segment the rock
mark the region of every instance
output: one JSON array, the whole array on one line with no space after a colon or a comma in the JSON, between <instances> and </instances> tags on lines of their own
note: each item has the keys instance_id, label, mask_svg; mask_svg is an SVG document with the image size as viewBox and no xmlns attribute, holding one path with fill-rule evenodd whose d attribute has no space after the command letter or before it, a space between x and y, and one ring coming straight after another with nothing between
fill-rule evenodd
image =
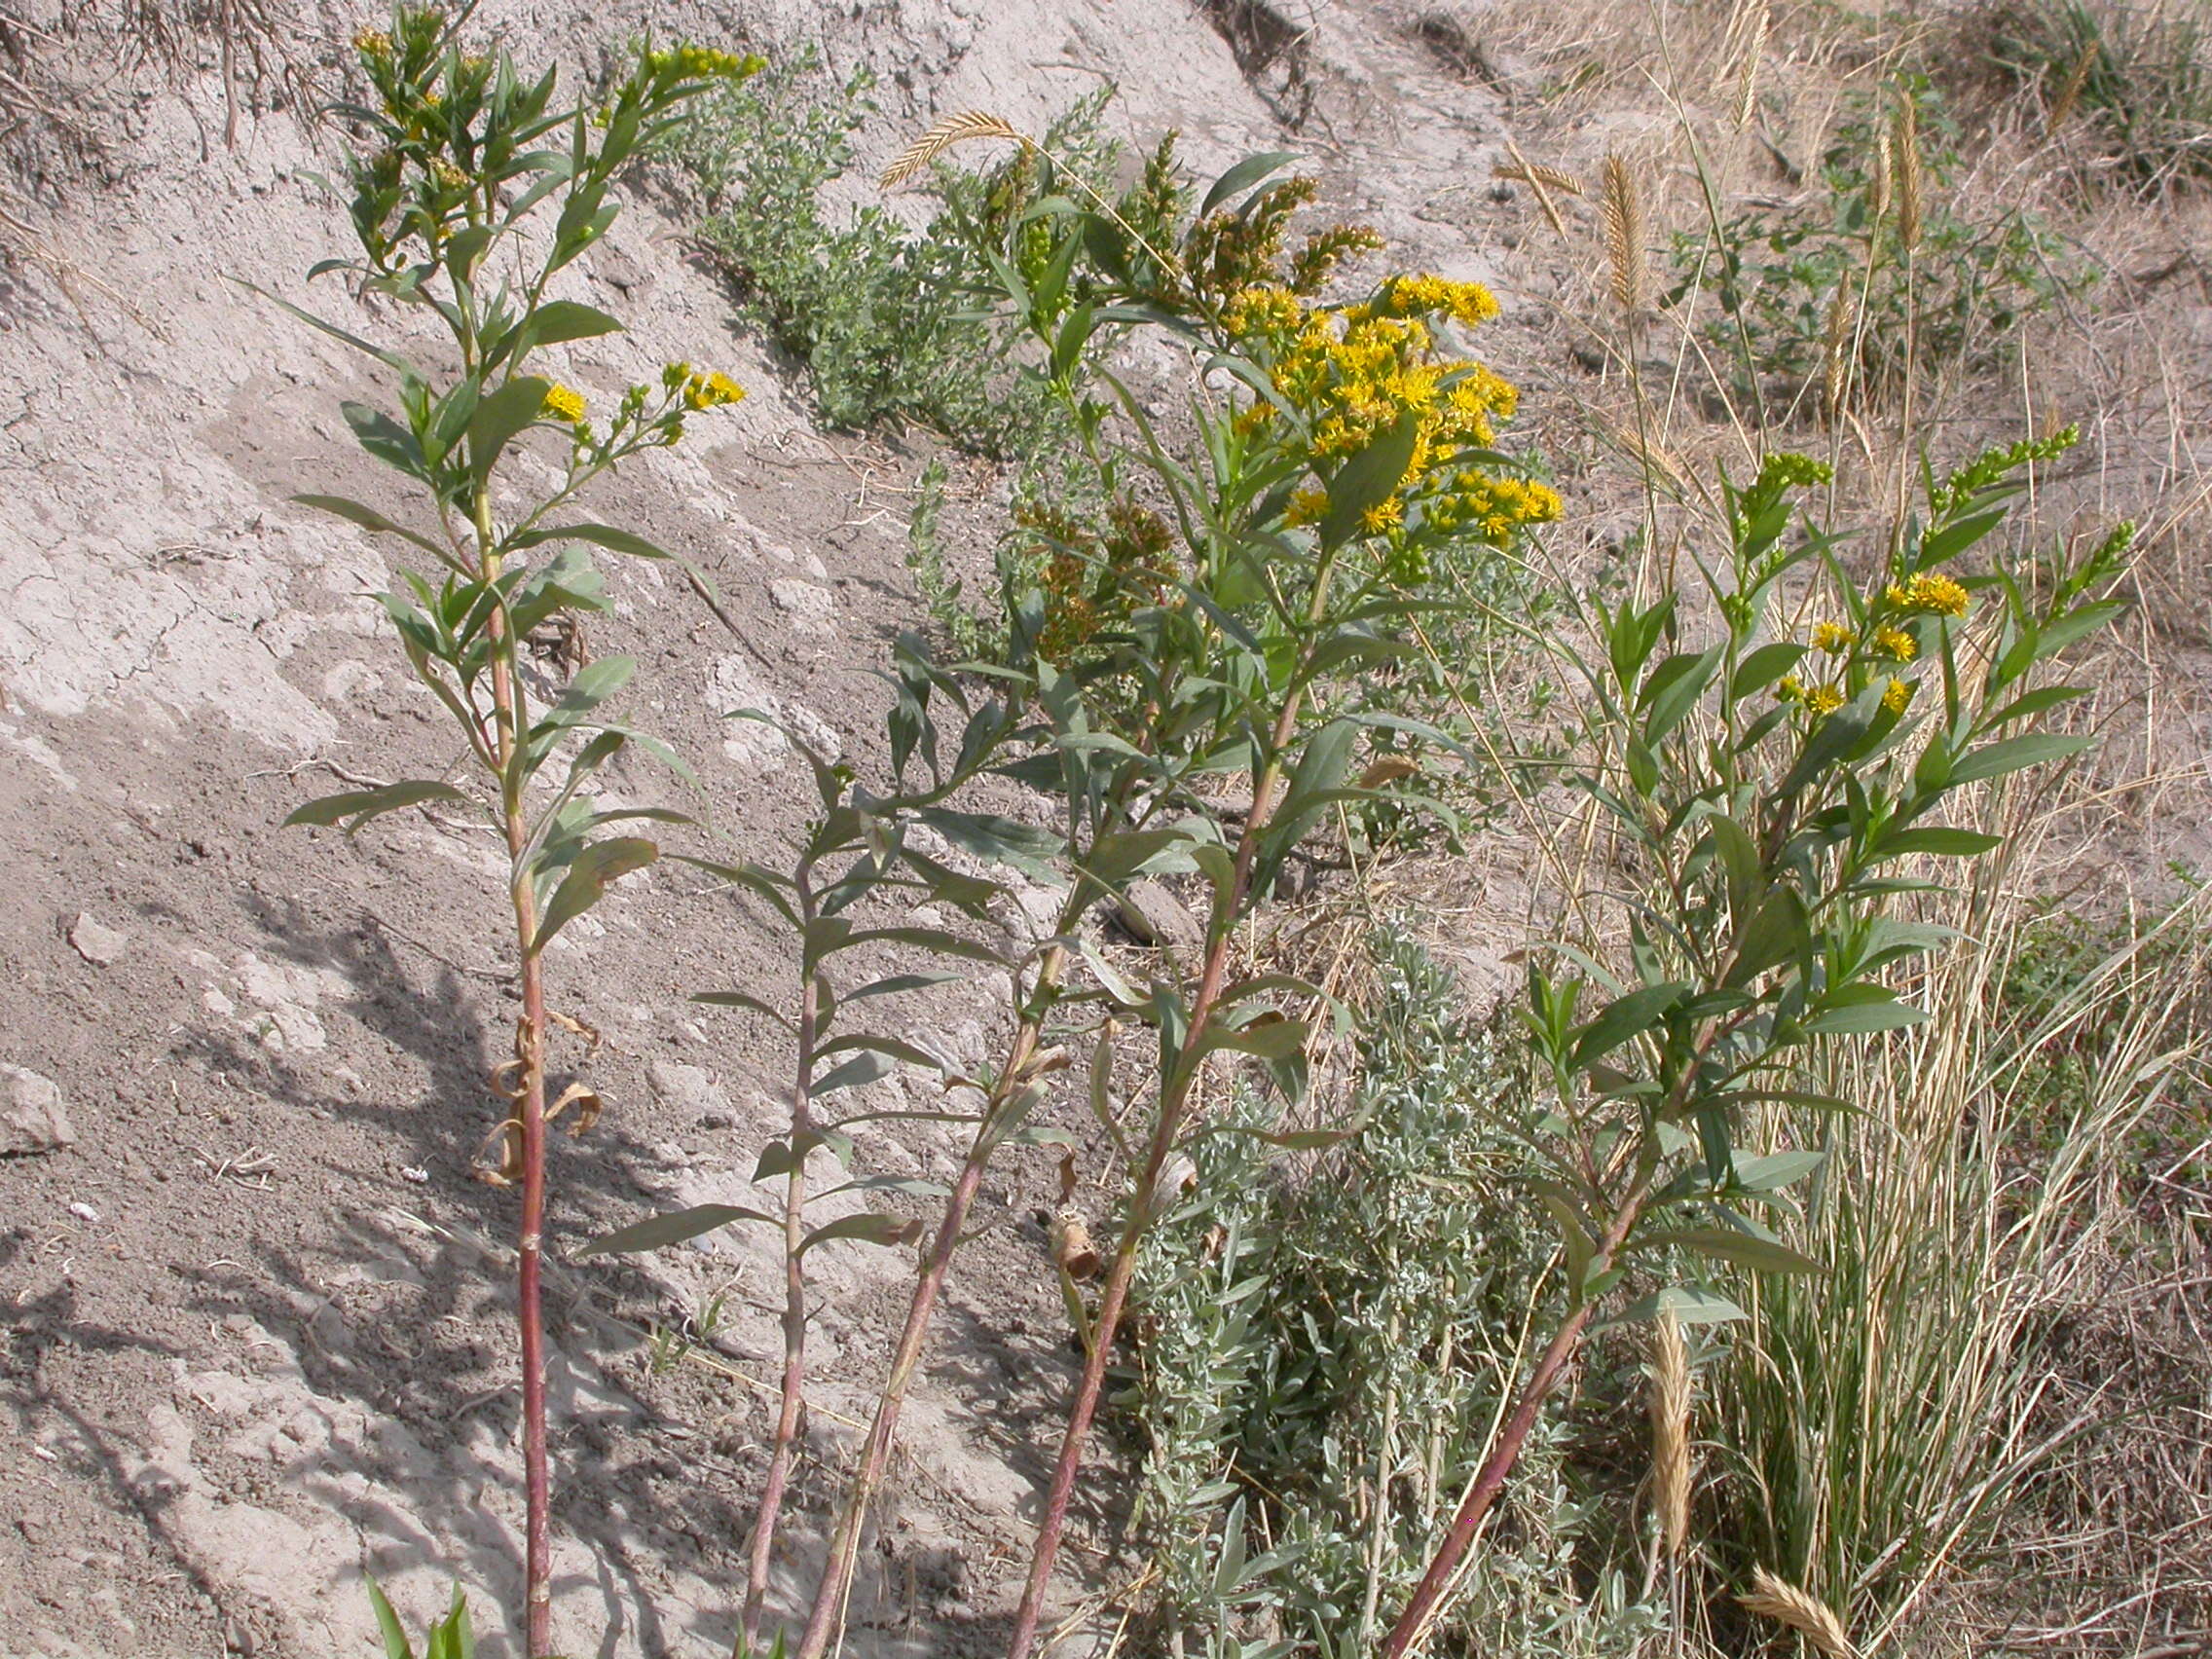
<instances>
[{"instance_id":1,"label":"rock","mask_svg":"<svg viewBox=\"0 0 2212 1659\"><path fill-rule=\"evenodd\" d=\"M719 1081L706 1067L656 1059L647 1065L647 1081L654 1094L665 1103L693 1118L715 1117L726 1124L735 1121L730 1100Z\"/></svg>"},{"instance_id":2,"label":"rock","mask_svg":"<svg viewBox=\"0 0 2212 1659\"><path fill-rule=\"evenodd\" d=\"M68 933L68 941L85 961L98 967L110 967L124 955L129 942L129 936L119 930L106 926L89 913L79 913Z\"/></svg>"},{"instance_id":3,"label":"rock","mask_svg":"<svg viewBox=\"0 0 2212 1659\"><path fill-rule=\"evenodd\" d=\"M1194 951L1203 943L1203 928L1195 915L1163 882L1148 878L1131 882L1116 913L1124 928L1141 943L1182 951Z\"/></svg>"},{"instance_id":4,"label":"rock","mask_svg":"<svg viewBox=\"0 0 2212 1659\"><path fill-rule=\"evenodd\" d=\"M52 1080L20 1066L0 1063L0 1156L27 1156L41 1154L70 1146L76 1138L58 1088Z\"/></svg>"},{"instance_id":5,"label":"rock","mask_svg":"<svg viewBox=\"0 0 2212 1659\"><path fill-rule=\"evenodd\" d=\"M793 578L776 578L769 583L769 594L774 603L791 616L793 633L827 635L833 632L834 597L829 590L806 581Z\"/></svg>"}]
</instances>

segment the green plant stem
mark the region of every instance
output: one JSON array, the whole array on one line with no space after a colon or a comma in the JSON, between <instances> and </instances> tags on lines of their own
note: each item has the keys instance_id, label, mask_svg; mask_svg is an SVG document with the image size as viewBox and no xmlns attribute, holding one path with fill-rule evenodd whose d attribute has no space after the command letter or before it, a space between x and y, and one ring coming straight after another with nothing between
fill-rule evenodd
<instances>
[{"instance_id":1,"label":"green plant stem","mask_svg":"<svg viewBox=\"0 0 2212 1659\"><path fill-rule=\"evenodd\" d=\"M787 1175L784 1225L786 1300L783 1321L785 1355L779 1412L770 1463L749 1546L747 1592L735 1654L741 1659L756 1646L772 1567L774 1542L802 1410L805 1368L806 1297L802 1251L804 1241L805 1165L812 1138L810 1091L820 1021L819 974L811 962L805 968L799 1010L791 1125L792 1163ZM795 894L804 937L811 938L817 903L804 866L797 871Z\"/></svg>"},{"instance_id":2,"label":"green plant stem","mask_svg":"<svg viewBox=\"0 0 2212 1659\"><path fill-rule=\"evenodd\" d=\"M991 1122L1012 1092L1020 1088L1037 1054L1045 1019L1065 968L1066 950L1055 944L1043 956L1029 1013L1017 1031L1001 1077L950 1196L910 1302L908 1312L842 1512L796 1659L822 1659L841 1621L866 1515L881 1483L903 1402L919 1360L937 1302L996 1142ZM1073 919L1063 918L1063 933Z\"/></svg>"},{"instance_id":3,"label":"green plant stem","mask_svg":"<svg viewBox=\"0 0 2212 1659\"><path fill-rule=\"evenodd\" d=\"M529 832L515 761L526 716L526 694L514 671L514 640L504 605L497 604L488 624L503 827L511 861L510 889L517 932L523 1008L516 1048L521 1067L519 1114L522 1210L518 1221L517 1284L526 1499L526 1659L539 1659L550 1652L549 1481L541 1295L542 1235L545 1195L544 997L534 891L525 861ZM493 536L489 492L479 487L473 498L473 518L485 581L496 593L503 560Z\"/></svg>"},{"instance_id":4,"label":"green plant stem","mask_svg":"<svg viewBox=\"0 0 2212 1659\"><path fill-rule=\"evenodd\" d=\"M1566 1318L1545 1350L1454 1520L1450 1530L1382 1648L1382 1659L1402 1659L1425 1634L1426 1627L1456 1575L1460 1562L1507 1480L1543 1407L1580 1345L1596 1307L1586 1299ZM1640 1214L1648 1192L1648 1178L1637 1181L1614 1214L1589 1266L1592 1273L1604 1272Z\"/></svg>"},{"instance_id":5,"label":"green plant stem","mask_svg":"<svg viewBox=\"0 0 2212 1659\"><path fill-rule=\"evenodd\" d=\"M1076 1397L1053 1474L1026 1585L1009 1643L1009 1659L1026 1659L1031 1650L1090 1425L1161 1175L1184 1124L1197 1060L1185 1058L1168 1079L1131 1207L1099 1306ZM1183 1056L1195 1056L1225 984L1230 941L1247 888L1261 834L1270 820L1283 752L1294 734L1303 700L1303 690L1289 694L1273 727L1267 759L1255 780L1253 799L1235 851L1230 884L1217 900L1209 944L1183 1044ZM1309 620L1317 620L1325 606L1332 571L1326 560L1318 571Z\"/></svg>"}]
</instances>

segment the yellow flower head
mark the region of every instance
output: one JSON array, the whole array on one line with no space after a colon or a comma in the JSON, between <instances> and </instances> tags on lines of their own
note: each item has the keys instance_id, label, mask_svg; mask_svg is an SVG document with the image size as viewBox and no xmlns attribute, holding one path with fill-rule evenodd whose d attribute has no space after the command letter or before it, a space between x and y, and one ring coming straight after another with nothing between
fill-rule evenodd
<instances>
[{"instance_id":1,"label":"yellow flower head","mask_svg":"<svg viewBox=\"0 0 2212 1659\"><path fill-rule=\"evenodd\" d=\"M1370 535L1378 535L1402 526L1404 518L1404 501L1401 497L1393 496L1368 508L1362 513L1360 522L1363 532Z\"/></svg>"},{"instance_id":2,"label":"yellow flower head","mask_svg":"<svg viewBox=\"0 0 2212 1659\"><path fill-rule=\"evenodd\" d=\"M1884 625L1876 630L1872 640L1876 654L1900 662L1909 662L1917 656L1918 645L1912 635L1893 625Z\"/></svg>"},{"instance_id":3,"label":"yellow flower head","mask_svg":"<svg viewBox=\"0 0 2212 1659\"><path fill-rule=\"evenodd\" d=\"M1853 635L1848 628L1834 621L1823 621L1813 629L1813 644L1816 649L1830 654L1844 654L1853 645Z\"/></svg>"},{"instance_id":4,"label":"yellow flower head","mask_svg":"<svg viewBox=\"0 0 2212 1659\"><path fill-rule=\"evenodd\" d=\"M1972 602L1965 588L1951 577L1936 572L1924 571L1914 575L1905 585L1890 584L1885 591L1885 601L1894 608L1909 611L1964 617Z\"/></svg>"},{"instance_id":5,"label":"yellow flower head","mask_svg":"<svg viewBox=\"0 0 2212 1659\"><path fill-rule=\"evenodd\" d=\"M542 396L541 415L571 424L582 423L586 414L586 400L582 393L563 384L553 383Z\"/></svg>"},{"instance_id":6,"label":"yellow flower head","mask_svg":"<svg viewBox=\"0 0 2212 1659\"><path fill-rule=\"evenodd\" d=\"M1901 715L1910 704L1915 690L1914 684L1906 681L1893 678L1889 682L1882 700L1883 707L1891 713Z\"/></svg>"},{"instance_id":7,"label":"yellow flower head","mask_svg":"<svg viewBox=\"0 0 2212 1659\"><path fill-rule=\"evenodd\" d=\"M1287 508L1286 523L1292 527L1309 526L1317 523L1326 515L1330 501L1325 491L1318 489L1303 489L1294 494Z\"/></svg>"},{"instance_id":8,"label":"yellow flower head","mask_svg":"<svg viewBox=\"0 0 2212 1659\"><path fill-rule=\"evenodd\" d=\"M468 174L450 161L441 159L430 163L429 170L433 179L440 189L453 193L465 192L471 183Z\"/></svg>"},{"instance_id":9,"label":"yellow flower head","mask_svg":"<svg viewBox=\"0 0 2212 1659\"><path fill-rule=\"evenodd\" d=\"M1816 715L1825 715L1843 706L1846 700L1844 693L1838 686L1830 683L1816 686L1805 695L1806 706Z\"/></svg>"},{"instance_id":10,"label":"yellow flower head","mask_svg":"<svg viewBox=\"0 0 2212 1659\"><path fill-rule=\"evenodd\" d=\"M1774 695L1778 701L1787 704L1803 702L1807 697L1806 687L1796 675L1785 675L1777 683Z\"/></svg>"},{"instance_id":11,"label":"yellow flower head","mask_svg":"<svg viewBox=\"0 0 2212 1659\"><path fill-rule=\"evenodd\" d=\"M746 397L745 389L723 373L714 372L704 376L690 375L684 384L683 394L686 407L695 411L705 411L736 403Z\"/></svg>"},{"instance_id":12,"label":"yellow flower head","mask_svg":"<svg viewBox=\"0 0 2212 1659\"><path fill-rule=\"evenodd\" d=\"M356 31L352 37L352 46L357 53L366 57L381 59L389 57L392 50L392 44L388 34L382 30L364 26Z\"/></svg>"}]
</instances>

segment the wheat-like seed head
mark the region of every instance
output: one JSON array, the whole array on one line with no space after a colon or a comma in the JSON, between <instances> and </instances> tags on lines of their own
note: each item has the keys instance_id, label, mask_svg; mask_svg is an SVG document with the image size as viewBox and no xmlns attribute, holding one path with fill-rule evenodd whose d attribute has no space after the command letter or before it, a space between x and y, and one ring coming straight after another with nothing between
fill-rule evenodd
<instances>
[{"instance_id":1,"label":"wheat-like seed head","mask_svg":"<svg viewBox=\"0 0 2212 1659\"><path fill-rule=\"evenodd\" d=\"M2096 59L2099 44L2093 34L2071 68L2052 105L2045 126L2045 136L2046 141L2055 134L2072 111L2083 88Z\"/></svg>"},{"instance_id":2,"label":"wheat-like seed head","mask_svg":"<svg viewBox=\"0 0 2212 1659\"><path fill-rule=\"evenodd\" d=\"M1872 215L1877 221L1887 215L1892 204L1894 173L1892 136L1886 131L1876 134L1870 205Z\"/></svg>"},{"instance_id":3,"label":"wheat-like seed head","mask_svg":"<svg viewBox=\"0 0 2212 1659\"><path fill-rule=\"evenodd\" d=\"M1907 251L1918 246L1923 226L1923 179L1917 134L1917 114L1914 100L1908 94L1899 105L1893 148L1895 165L1899 232L1901 244Z\"/></svg>"},{"instance_id":4,"label":"wheat-like seed head","mask_svg":"<svg viewBox=\"0 0 2212 1659\"><path fill-rule=\"evenodd\" d=\"M1746 41L1741 55L1734 121L1737 131L1748 130L1756 109L1757 86L1762 56L1771 26L1771 12L1768 0L1756 0L1747 25Z\"/></svg>"},{"instance_id":5,"label":"wheat-like seed head","mask_svg":"<svg viewBox=\"0 0 2212 1659\"><path fill-rule=\"evenodd\" d=\"M1824 339L1824 370L1823 406L1828 423L1832 425L1842 410L1849 387L1849 368L1853 358L1851 347L1856 325L1856 306L1849 280L1840 282L1827 311Z\"/></svg>"},{"instance_id":6,"label":"wheat-like seed head","mask_svg":"<svg viewBox=\"0 0 2212 1659\"><path fill-rule=\"evenodd\" d=\"M1493 168L1493 177L1505 180L1543 186L1547 189L1579 197L1586 195L1585 187L1575 176L1561 169L1541 164L1522 162L1500 164Z\"/></svg>"},{"instance_id":7,"label":"wheat-like seed head","mask_svg":"<svg viewBox=\"0 0 2212 1659\"><path fill-rule=\"evenodd\" d=\"M1608 151L1602 167L1601 202L1604 232L1614 299L1631 322L1641 314L1648 301L1647 237L1644 206L1641 191L1624 158L1616 151Z\"/></svg>"},{"instance_id":8,"label":"wheat-like seed head","mask_svg":"<svg viewBox=\"0 0 2212 1659\"><path fill-rule=\"evenodd\" d=\"M1687 1537L1691 1482L1690 1442L1691 1380L1679 1323L1671 1311L1657 1321L1651 1343L1647 1406L1652 1437L1654 1506L1660 1524L1663 1549L1669 1557L1679 1555Z\"/></svg>"},{"instance_id":9,"label":"wheat-like seed head","mask_svg":"<svg viewBox=\"0 0 2212 1659\"><path fill-rule=\"evenodd\" d=\"M1504 141L1513 161L1493 166L1493 177L1527 183L1557 236L1566 237L1566 227L1551 195L1554 190L1579 197L1584 194L1583 186L1574 176L1553 167L1530 162L1509 135Z\"/></svg>"},{"instance_id":10,"label":"wheat-like seed head","mask_svg":"<svg viewBox=\"0 0 2212 1659\"><path fill-rule=\"evenodd\" d=\"M1825 1659L1859 1659L1843 1626L1831 1609L1809 1594L1761 1568L1754 1569L1752 1594L1738 1598L1747 1610L1773 1620L1803 1635L1811 1646Z\"/></svg>"},{"instance_id":11,"label":"wheat-like seed head","mask_svg":"<svg viewBox=\"0 0 2212 1659\"><path fill-rule=\"evenodd\" d=\"M895 189L919 173L941 154L958 144L976 139L994 138L1009 140L1027 146L1031 141L1011 124L988 112L972 110L942 118L893 160L880 176L879 185L884 190Z\"/></svg>"}]
</instances>

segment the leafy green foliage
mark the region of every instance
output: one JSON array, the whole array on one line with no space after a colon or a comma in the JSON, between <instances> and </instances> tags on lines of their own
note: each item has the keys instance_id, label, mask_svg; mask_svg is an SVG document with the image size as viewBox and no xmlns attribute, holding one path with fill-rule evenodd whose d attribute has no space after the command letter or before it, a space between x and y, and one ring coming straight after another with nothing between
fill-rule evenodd
<instances>
[{"instance_id":1,"label":"leafy green foliage","mask_svg":"<svg viewBox=\"0 0 2212 1659\"><path fill-rule=\"evenodd\" d=\"M1542 1304L1551 1244L1529 1221L1516 1185L1527 1168L1525 1053L1513 1034L1469 1024L1452 980L1404 935L1386 931L1371 941L1382 984L1363 1019L1353 1134L1309 1169L1272 1168L1256 1101L1193 1147L1199 1180L1149 1239L1138 1285L1146 1331L1133 1396L1148 1447L1137 1517L1160 1576L1153 1618L1164 1651L1210 1651L1217 1633L1276 1631L1281 1653L1371 1652L1378 1611L1400 1604L1427 1561L1451 1503L1484 1455L1532 1304ZM1530 1451L1509 1535L1501 1534L1436 1637L1441 1652L1471 1637L1501 1653L1632 1653L1657 1615L1638 1601L1567 1460L1571 1436L1563 1403L1549 1408ZM1225 1583L1221 1564L1248 1535L1250 1554Z\"/></svg>"},{"instance_id":2,"label":"leafy green foliage","mask_svg":"<svg viewBox=\"0 0 2212 1659\"><path fill-rule=\"evenodd\" d=\"M860 70L839 88L827 83L812 48L793 54L745 85L723 88L702 101L668 146L700 191L705 212L695 236L724 275L746 314L803 368L817 408L830 425L856 429L887 421L912 422L985 455L1024 460L1051 447L1058 429L1050 407L1004 368L1002 337L973 307L973 290L989 276L944 215L918 234L884 206L869 203L842 217L825 204L823 192L845 178L853 163L852 134L874 114L869 74ZM937 187L968 213L1014 185L1017 160L980 177L940 167ZM1060 139L1110 177L1113 152L1093 135L1101 96L1078 106L1055 129Z\"/></svg>"},{"instance_id":3,"label":"leafy green foliage","mask_svg":"<svg viewBox=\"0 0 2212 1659\"><path fill-rule=\"evenodd\" d=\"M2035 595L2005 571L1961 582L1943 571L1996 528L2024 468L2063 453L2074 434L1992 453L1930 489L1927 520L1915 523L1867 589L1847 581L1823 537L1791 531L1791 493L1825 478L1825 468L1794 457L1770 457L1751 485L1725 493L1730 542L1710 577L1717 631L1694 635L1679 593L1595 608L1602 658L1582 665L1591 700L1595 763L1575 780L1653 875L1652 903L1631 909L1626 974L1570 951L1564 973L1533 965L1526 1021L1559 1107L1546 1159L1577 1301L1604 1296L1630 1261L1672 1255L1791 1271L1808 1266L1773 1231L1791 1206L1769 1185L1745 1183L1736 1126L1763 1103L1825 1104L1813 1068L1827 1041L1905 1028L1929 1016L1899 994L1895 972L1946 940L1945 931L1890 914L1894 899L1929 886L1904 861L1974 858L1996 840L1939 817L1959 790L2063 758L2088 740L2030 729L2033 719L2081 692L2032 679L2059 650L2114 618L2120 606L2098 595L2118 574L2124 534L2091 549L2047 591ZM1842 619L1816 625L1808 642L1776 633L1771 619L1786 589L1821 581ZM1964 653L1961 631L1978 596L1992 611L1982 666Z\"/></svg>"},{"instance_id":4,"label":"leafy green foliage","mask_svg":"<svg viewBox=\"0 0 2212 1659\"><path fill-rule=\"evenodd\" d=\"M425 1632L422 1659L474 1659L474 1636L463 1591L456 1584L447 1617L433 1622ZM379 1627L386 1659L417 1659L403 1626L379 1585L371 1578L365 1584Z\"/></svg>"},{"instance_id":5,"label":"leafy green foliage","mask_svg":"<svg viewBox=\"0 0 2212 1659\"><path fill-rule=\"evenodd\" d=\"M1926 78L1906 79L1896 95L1914 102L1926 199L1921 239L1907 269L1892 215L1896 164L1884 159L1886 110L1880 99L1861 98L1858 116L1840 124L1815 170L1814 188L1787 206L1753 206L1725 221L1719 234L1679 232L1674 238L1672 305L1709 283L1722 313L1703 325L1717 361L1735 364L1740 394L1819 405L1838 355L1851 366L1851 381L1876 401L1894 394L1907 369L1908 347L1926 360L1973 369L1989 367L2020 325L2095 280L2066 244L2021 208L1977 215L1954 210L1947 190L1960 162L1960 129Z\"/></svg>"},{"instance_id":6,"label":"leafy green foliage","mask_svg":"<svg viewBox=\"0 0 2212 1659\"><path fill-rule=\"evenodd\" d=\"M2199 10L2189 7L2144 7L2127 0L1994 0L1978 20L1975 61L1992 64L2016 85L2038 92L2054 126L2073 115L2086 125L2122 178L2144 190L2212 177L2212 32Z\"/></svg>"}]
</instances>

